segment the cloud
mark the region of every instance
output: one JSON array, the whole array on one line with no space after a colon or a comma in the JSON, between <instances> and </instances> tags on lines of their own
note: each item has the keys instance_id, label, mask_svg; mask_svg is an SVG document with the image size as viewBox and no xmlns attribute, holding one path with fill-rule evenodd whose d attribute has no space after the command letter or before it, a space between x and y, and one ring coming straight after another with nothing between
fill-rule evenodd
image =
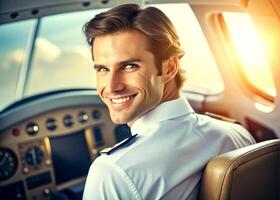
<instances>
[{"instance_id":1,"label":"cloud","mask_svg":"<svg viewBox=\"0 0 280 200\"><path fill-rule=\"evenodd\" d=\"M29 81L29 86L27 89L27 95L38 93L45 91L60 89L65 88L90 87L95 87L95 72L92 66L91 56L89 48L84 47L75 46L65 49L61 49L60 55L53 61L48 63L41 60L36 59L33 63L32 74Z\"/></svg>"},{"instance_id":2,"label":"cloud","mask_svg":"<svg viewBox=\"0 0 280 200\"><path fill-rule=\"evenodd\" d=\"M49 63L54 61L61 55L61 51L59 47L52 43L48 40L44 38L41 37L36 40L36 52L35 52L37 57L35 58L41 61Z\"/></svg>"},{"instance_id":3,"label":"cloud","mask_svg":"<svg viewBox=\"0 0 280 200\"><path fill-rule=\"evenodd\" d=\"M75 46L77 47L73 47L72 51L75 53L80 55L84 58L90 61L91 59L91 53L90 49L82 46Z\"/></svg>"},{"instance_id":4,"label":"cloud","mask_svg":"<svg viewBox=\"0 0 280 200\"><path fill-rule=\"evenodd\" d=\"M23 60L25 56L25 52L24 49L16 49L15 51L10 54L10 60L11 60L17 63L21 63Z\"/></svg>"},{"instance_id":5,"label":"cloud","mask_svg":"<svg viewBox=\"0 0 280 200\"><path fill-rule=\"evenodd\" d=\"M95 72L92 67L93 63L91 59L91 55L90 48L87 46L78 45L66 46L59 46L42 37L36 40L34 55L29 78L26 95L30 95L35 93L63 88L88 87L95 87ZM0 77L2 86L9 84L12 77L17 77L20 67L26 55L25 53L25 49L15 49L7 55L1 64L5 66L5 71L1 71ZM5 57L0 55L0 59Z\"/></svg>"},{"instance_id":6,"label":"cloud","mask_svg":"<svg viewBox=\"0 0 280 200\"><path fill-rule=\"evenodd\" d=\"M19 48L11 52L5 56L2 56L0 57L2 61L0 65L1 65L1 70L6 71L14 68L18 68L22 63L25 56L25 52L24 49Z\"/></svg>"},{"instance_id":7,"label":"cloud","mask_svg":"<svg viewBox=\"0 0 280 200\"><path fill-rule=\"evenodd\" d=\"M35 55L34 59L40 62L45 63L49 63L53 62L58 58L60 57L61 53L61 52L60 48L46 39L44 38L38 38L36 41ZM2 61L1 66L2 70L4 70L4 71L20 67L23 63L26 58L26 53L24 48L18 48L14 50L10 52L9 52L5 58L0 57ZM87 53L84 49L83 52ZM78 51L82 52L82 50Z\"/></svg>"}]
</instances>

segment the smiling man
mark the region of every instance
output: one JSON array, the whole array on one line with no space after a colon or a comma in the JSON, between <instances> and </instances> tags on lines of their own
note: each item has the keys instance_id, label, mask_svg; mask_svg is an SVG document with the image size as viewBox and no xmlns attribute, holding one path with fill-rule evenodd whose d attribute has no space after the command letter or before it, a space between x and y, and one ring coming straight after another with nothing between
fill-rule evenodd
<instances>
[{"instance_id":1,"label":"smiling man","mask_svg":"<svg viewBox=\"0 0 280 200\"><path fill-rule=\"evenodd\" d=\"M128 31L122 31L102 36L96 37L93 48L93 54L95 58L95 69L97 72L97 85L100 96L109 108L112 121L118 124L122 124L127 123L131 126L136 119L143 115L154 107L165 101L175 99L179 97L179 91L173 88L177 88L174 78L178 69L178 58L175 56L163 65L163 73L159 76L155 63L155 57L149 49L149 45L145 35L139 31L133 30ZM163 87L166 85L173 85L169 87Z\"/></svg>"},{"instance_id":2,"label":"smiling man","mask_svg":"<svg viewBox=\"0 0 280 200\"><path fill-rule=\"evenodd\" d=\"M87 39L92 48L92 52L97 78L97 90L102 100L108 107L112 121L117 124L122 124L126 123L131 127L132 137L111 148L101 151L102 155L95 160L89 170L83 197L84 200L99 199L130 199L196 199L203 168L211 158L225 152L232 150L254 143L253 139L245 129L238 125L213 119L203 115L196 114L191 107L186 99L180 96L180 90L184 81L183 73L180 67L180 59L184 54L176 31L170 20L158 9L151 7L143 9L134 4L125 4L98 15L84 25L84 29Z\"/></svg>"}]
</instances>

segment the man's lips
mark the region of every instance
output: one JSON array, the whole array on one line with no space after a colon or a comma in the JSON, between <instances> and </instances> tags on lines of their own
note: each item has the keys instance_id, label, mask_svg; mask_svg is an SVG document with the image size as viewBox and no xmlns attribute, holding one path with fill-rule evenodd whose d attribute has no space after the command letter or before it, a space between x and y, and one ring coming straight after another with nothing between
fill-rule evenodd
<instances>
[{"instance_id":1,"label":"man's lips","mask_svg":"<svg viewBox=\"0 0 280 200\"><path fill-rule=\"evenodd\" d=\"M113 105L118 106L124 105L134 98L137 94L133 94L133 95L124 96L116 97L107 97Z\"/></svg>"}]
</instances>

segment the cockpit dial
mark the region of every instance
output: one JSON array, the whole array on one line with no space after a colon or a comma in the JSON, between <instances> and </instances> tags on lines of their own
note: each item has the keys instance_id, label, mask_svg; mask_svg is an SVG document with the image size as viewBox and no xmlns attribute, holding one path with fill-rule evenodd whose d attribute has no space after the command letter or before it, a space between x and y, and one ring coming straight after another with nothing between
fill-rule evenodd
<instances>
[{"instance_id":1,"label":"cockpit dial","mask_svg":"<svg viewBox=\"0 0 280 200\"><path fill-rule=\"evenodd\" d=\"M27 164L34 167L40 165L42 163L44 156L44 154L40 147L36 146L32 146L27 149L25 153L24 158Z\"/></svg>"},{"instance_id":2,"label":"cockpit dial","mask_svg":"<svg viewBox=\"0 0 280 200\"><path fill-rule=\"evenodd\" d=\"M18 163L17 158L14 152L11 150L7 148L0 148L0 181L3 181L8 179L14 175L17 169Z\"/></svg>"}]
</instances>

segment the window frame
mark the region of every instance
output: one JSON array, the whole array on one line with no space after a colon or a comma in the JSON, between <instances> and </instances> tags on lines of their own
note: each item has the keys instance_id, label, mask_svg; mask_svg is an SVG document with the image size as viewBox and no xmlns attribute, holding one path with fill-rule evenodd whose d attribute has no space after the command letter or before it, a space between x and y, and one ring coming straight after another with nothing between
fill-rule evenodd
<instances>
[{"instance_id":1,"label":"window frame","mask_svg":"<svg viewBox=\"0 0 280 200\"><path fill-rule=\"evenodd\" d=\"M231 37L229 31L222 13L218 13L220 14L217 14L217 17L220 27L227 42L225 45L228 50L229 50L231 54L234 58L234 65L237 66L238 66L236 71L237 71L241 79L241 86L243 85L245 86L247 91L251 94L250 97L253 94L258 96L259 97L263 100L269 103L273 103L274 105L276 97L274 97L255 86L247 77L242 64L238 56Z\"/></svg>"}]
</instances>

